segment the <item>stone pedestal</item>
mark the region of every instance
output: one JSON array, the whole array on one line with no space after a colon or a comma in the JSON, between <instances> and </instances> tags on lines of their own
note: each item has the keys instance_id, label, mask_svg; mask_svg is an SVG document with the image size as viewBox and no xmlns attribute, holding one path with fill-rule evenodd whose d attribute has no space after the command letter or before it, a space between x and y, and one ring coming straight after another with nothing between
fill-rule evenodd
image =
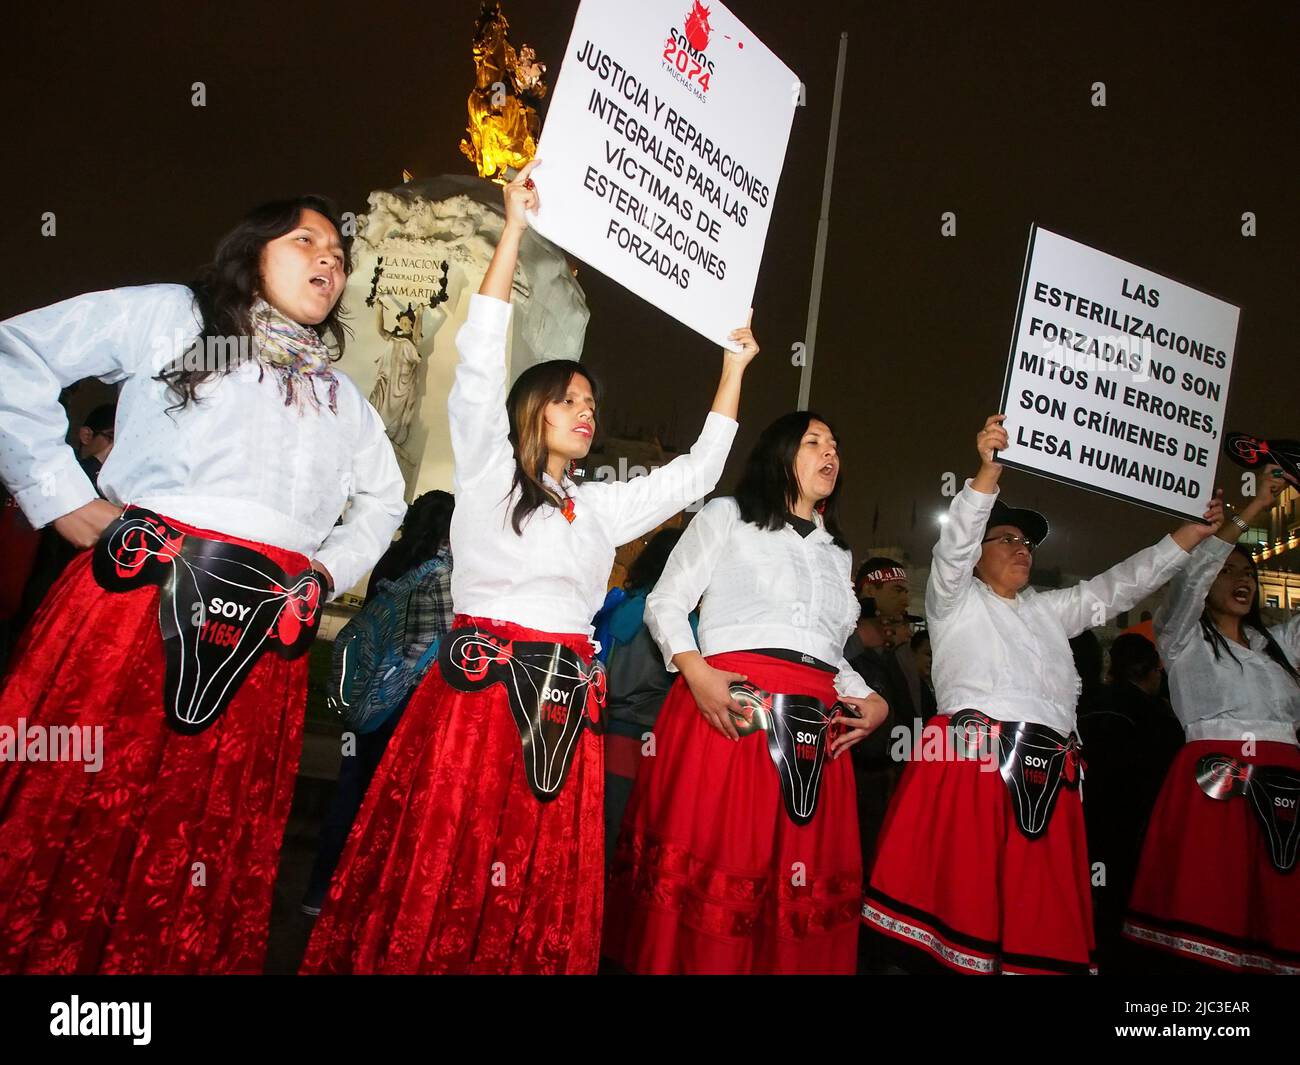
<instances>
[{"instance_id":1,"label":"stone pedestal","mask_svg":"<svg viewBox=\"0 0 1300 1065\"><path fill-rule=\"evenodd\" d=\"M382 412L407 482L408 500L430 489L453 490L447 404L457 358L454 338L466 316L471 294L477 291L501 233L504 220L499 186L475 178L444 176L369 194L369 211L360 217L353 247L354 266L342 300L353 333L340 366ZM554 358L580 359L588 316L585 297L562 250L530 231L524 238L514 283L512 331L508 351L509 381L533 363Z\"/></svg>"}]
</instances>

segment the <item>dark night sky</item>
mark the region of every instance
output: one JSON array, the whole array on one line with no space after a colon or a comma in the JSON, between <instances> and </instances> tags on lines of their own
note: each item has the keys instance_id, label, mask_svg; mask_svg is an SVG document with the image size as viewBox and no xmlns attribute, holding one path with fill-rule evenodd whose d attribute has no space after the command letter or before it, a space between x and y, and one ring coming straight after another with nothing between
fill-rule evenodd
<instances>
[{"instance_id":1,"label":"dark night sky","mask_svg":"<svg viewBox=\"0 0 1300 1065\"><path fill-rule=\"evenodd\" d=\"M812 402L837 425L845 456L847 528L855 546L895 542L928 554L944 471L972 472L974 434L999 395L1028 231L1033 221L1243 306L1228 427L1297 437L1293 326L1296 247L1297 16L1293 4L762 3L734 0L733 10L807 82L809 106L797 112L755 300L755 327L765 351L747 379L740 434L724 489L763 423L795 405L799 371L790 364L791 345L803 339L839 30L851 38ZM468 171L457 149L473 72L469 50L476 0L432 4L34 4L5 30L9 52L0 83L10 115L2 189L6 215L1 317L98 287L187 278L246 207L277 195L318 190L361 212L369 190L397 185L404 166L420 177ZM589 268L579 274L592 311L585 355L610 392L606 423L677 426L686 444L708 408L719 358L705 341ZM1046 510L1058 529L1041 560L1076 572L1099 568L1158 536L1170 519L1024 473L1007 473L1007 497ZM556 76L577 1L506 0L514 43L531 42ZM41 212L57 212L58 237L39 236ZM956 211L958 236L940 237L940 214ZM1105 81L1108 107L1089 106L1092 82ZM207 108L190 106L190 84L207 83ZM1256 212L1259 236L1242 238L1240 215Z\"/></svg>"}]
</instances>

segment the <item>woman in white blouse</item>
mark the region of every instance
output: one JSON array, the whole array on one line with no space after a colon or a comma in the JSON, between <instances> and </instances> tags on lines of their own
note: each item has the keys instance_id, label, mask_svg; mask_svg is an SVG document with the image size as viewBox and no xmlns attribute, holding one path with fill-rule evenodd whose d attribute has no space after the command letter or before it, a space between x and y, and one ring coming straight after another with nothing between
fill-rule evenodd
<instances>
[{"instance_id":1,"label":"woman in white blouse","mask_svg":"<svg viewBox=\"0 0 1300 1065\"><path fill-rule=\"evenodd\" d=\"M1168 672L1173 708L1184 725L1187 741L1169 771L1151 817L1124 931L1134 941L1172 953L1174 959L1241 972L1300 974L1300 874L1295 869L1300 838L1300 670L1300 614L1271 630L1260 617L1258 579L1253 558L1235 543L1251 522L1275 503L1284 485L1275 466L1265 471L1264 489L1195 552L1189 565L1171 582L1170 595L1154 619L1157 643Z\"/></svg>"},{"instance_id":2,"label":"woman in white blouse","mask_svg":"<svg viewBox=\"0 0 1300 1065\"><path fill-rule=\"evenodd\" d=\"M937 705L944 725L928 724L887 813L862 912L866 925L920 950L906 956L907 966L936 961L966 973L1083 973L1095 971L1088 860L1079 785L1082 779L1074 709L1081 685L1067 641L1139 602L1187 564L1192 549L1216 529L1223 513L1217 497L1205 514L1207 524L1189 523L1104 573L1070 588L1040 592L1028 587L1033 553L1049 531L1042 514L1006 507L997 496L1001 469L994 454L1008 445L1003 415L994 415L977 436L981 469L954 499L933 556L926 601Z\"/></svg>"},{"instance_id":3,"label":"woman in white blouse","mask_svg":"<svg viewBox=\"0 0 1300 1065\"><path fill-rule=\"evenodd\" d=\"M314 196L258 207L220 243L214 261L193 286L157 285L90 293L0 323L0 474L34 526L50 525L83 551L56 584L27 631L0 702L0 972L261 972L274 880L299 757L310 644L326 594L348 590L384 551L404 512L403 482L378 415L331 360L344 341L336 309L350 264L333 205ZM91 375L120 386L113 450L99 476L100 500L64 441L68 420L57 399L62 388Z\"/></svg>"},{"instance_id":4,"label":"woman in white blouse","mask_svg":"<svg viewBox=\"0 0 1300 1065\"><path fill-rule=\"evenodd\" d=\"M414 694L368 792L308 948L304 972L486 972L595 973L604 895L603 761L602 728L603 674L594 662L591 621L603 600L616 546L639 537L715 487L735 433L742 373L758 349L747 327L731 334L739 352L724 352L722 377L703 430L691 451L647 476L624 483L574 483L566 470L589 451L597 420L596 389L589 372L576 362L550 361L525 370L507 396L505 366L513 276L529 210L537 208L528 165L505 189L506 219L496 252L457 341L461 357L449 401L457 506L452 524L454 628L443 640L438 663Z\"/></svg>"},{"instance_id":5,"label":"woman in white blouse","mask_svg":"<svg viewBox=\"0 0 1300 1065\"><path fill-rule=\"evenodd\" d=\"M840 755L884 720L888 708L843 658L842 650L860 612L850 579L851 556L837 523L840 459L834 434L824 419L805 411L784 415L760 434L734 498L713 499L689 524L646 604L646 620L670 670L682 673L665 702L628 805L611 875L606 952L632 971L647 973L851 973L855 970L861 866L852 765ZM688 616L700 604L698 645Z\"/></svg>"}]
</instances>

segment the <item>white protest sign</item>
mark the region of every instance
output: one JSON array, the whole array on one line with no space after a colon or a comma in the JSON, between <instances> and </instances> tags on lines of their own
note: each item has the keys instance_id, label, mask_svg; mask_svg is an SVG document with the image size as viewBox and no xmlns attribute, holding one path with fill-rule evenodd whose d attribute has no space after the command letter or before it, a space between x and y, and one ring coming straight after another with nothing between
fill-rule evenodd
<instances>
[{"instance_id":1,"label":"white protest sign","mask_svg":"<svg viewBox=\"0 0 1300 1065\"><path fill-rule=\"evenodd\" d=\"M1010 444L998 457L999 462L1182 517L1199 519L1212 498L1240 308L1151 271L1035 226L1031 232L1002 402Z\"/></svg>"},{"instance_id":2,"label":"white protest sign","mask_svg":"<svg viewBox=\"0 0 1300 1065\"><path fill-rule=\"evenodd\" d=\"M541 208L533 222L537 231L687 325L723 346L730 331L746 323L800 88L799 79L721 3L692 0L582 0L540 138L534 173Z\"/></svg>"}]
</instances>

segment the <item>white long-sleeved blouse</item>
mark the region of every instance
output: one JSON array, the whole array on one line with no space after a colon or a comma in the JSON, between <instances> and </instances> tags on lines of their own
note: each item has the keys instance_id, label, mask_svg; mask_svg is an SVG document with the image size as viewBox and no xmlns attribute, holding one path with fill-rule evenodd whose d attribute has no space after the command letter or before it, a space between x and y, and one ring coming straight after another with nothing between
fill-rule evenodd
<instances>
[{"instance_id":1,"label":"white long-sleeved blouse","mask_svg":"<svg viewBox=\"0 0 1300 1065\"><path fill-rule=\"evenodd\" d=\"M1154 618L1157 645L1167 667L1173 708L1182 723L1188 740L1223 740L1240 744L1248 735L1263 741L1296 743L1300 719L1300 686L1268 653L1261 633L1248 631L1249 648L1230 643L1231 655L1221 649L1218 658L1201 631L1200 620L1210 588L1234 546L1217 537L1210 537L1193 552L1190 564L1172 580L1169 594ZM1294 669L1300 662L1300 613L1270 631Z\"/></svg>"},{"instance_id":2,"label":"white long-sleeved blouse","mask_svg":"<svg viewBox=\"0 0 1300 1065\"><path fill-rule=\"evenodd\" d=\"M321 408L286 406L272 373L260 375L257 359L242 360L237 368L198 387L199 402L169 413L174 400L155 375L198 338L202 323L189 288L168 284L95 291L0 322L0 475L33 525L41 527L96 498L96 493L66 442L67 416L57 400L61 389L87 376L122 385L117 404L114 446L99 475L98 488L111 503L139 505L180 521L317 558L331 572L337 596L355 584L386 549L404 513L404 484L379 415L345 375L338 370L337 415L328 409L328 384L312 380Z\"/></svg>"},{"instance_id":3,"label":"white long-sleeved blouse","mask_svg":"<svg viewBox=\"0 0 1300 1065\"><path fill-rule=\"evenodd\" d=\"M673 655L698 649L705 657L730 651L776 648L809 655L837 668L835 687L840 696L864 698L873 692L844 658L843 650L861 611L852 589L850 552L836 545L821 523L805 538L788 525L776 531L764 530L742 520L737 502L729 497L711 500L692 520L671 555L645 606L647 627L661 649L668 670L674 670ZM699 603L698 647L688 617Z\"/></svg>"},{"instance_id":4,"label":"white long-sleeved blouse","mask_svg":"<svg viewBox=\"0 0 1300 1065\"><path fill-rule=\"evenodd\" d=\"M1068 640L1128 609L1169 580L1191 557L1169 535L1094 578L1068 588L1040 592L1028 587L1009 600L992 591L973 572L997 494L976 492L969 479L952 503L935 550L925 601L933 653L932 674L940 713L951 714L970 707L998 720L1035 722L1067 735L1075 729L1077 699L1081 687Z\"/></svg>"},{"instance_id":5,"label":"white long-sleeved blouse","mask_svg":"<svg viewBox=\"0 0 1300 1065\"><path fill-rule=\"evenodd\" d=\"M457 501L451 524L451 543L456 562L452 575L452 600L457 614L506 621L550 633L593 634L592 618L602 605L617 546L639 537L712 490L721 476L738 423L712 412L691 451L643 477L624 482L548 483L574 498L574 519L571 524L557 507L544 506L533 512L517 535L510 518L518 496L513 490L515 462L508 436L505 356L511 304L475 293L467 319L456 338L460 358L448 404Z\"/></svg>"}]
</instances>

